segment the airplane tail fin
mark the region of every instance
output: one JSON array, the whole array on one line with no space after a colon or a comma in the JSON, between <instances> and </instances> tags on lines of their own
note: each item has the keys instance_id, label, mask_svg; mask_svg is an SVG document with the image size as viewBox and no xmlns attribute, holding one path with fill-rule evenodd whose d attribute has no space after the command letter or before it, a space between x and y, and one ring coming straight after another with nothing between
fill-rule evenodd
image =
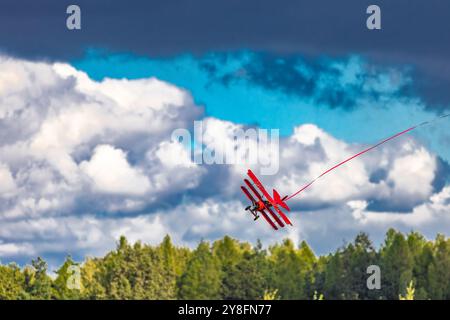
<instances>
[{"instance_id":1,"label":"airplane tail fin","mask_svg":"<svg viewBox=\"0 0 450 320\"><path fill-rule=\"evenodd\" d=\"M290 211L290 209L284 200L288 197L286 196L282 198L281 198L278 192L274 189L273 190L273 195L274 201L275 203L288 211Z\"/></svg>"}]
</instances>

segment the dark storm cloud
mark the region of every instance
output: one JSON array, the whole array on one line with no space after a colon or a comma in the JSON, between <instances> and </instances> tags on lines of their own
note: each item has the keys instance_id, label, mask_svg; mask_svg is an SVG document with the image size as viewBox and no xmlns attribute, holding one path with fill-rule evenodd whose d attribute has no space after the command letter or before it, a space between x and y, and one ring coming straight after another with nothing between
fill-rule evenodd
<instances>
[{"instance_id":1,"label":"dark storm cloud","mask_svg":"<svg viewBox=\"0 0 450 320\"><path fill-rule=\"evenodd\" d=\"M282 0L278 1L258 0L188 0L184 1L164 0L98 1L6 0L1 3L1 37L3 46L23 54L72 55L89 45L104 45L112 49L137 51L153 54L177 54L183 52L198 52L214 50L243 48L293 52L304 51L334 53L346 53L354 51L387 53L408 56L424 54L442 58L448 56L450 48L446 31L450 25L448 17L450 2L436 0L424 1L412 0L383 1L349 0L345 1L307 0ZM65 28L65 7L74 3L80 5L82 12L82 31L70 31ZM382 31L368 31L365 26L366 8L375 2L382 8Z\"/></svg>"},{"instance_id":2,"label":"dark storm cloud","mask_svg":"<svg viewBox=\"0 0 450 320\"><path fill-rule=\"evenodd\" d=\"M379 62L415 64L420 79L416 89L435 107L446 107L450 100L450 64L448 60L450 53L450 18L450 2L437 0L424 1L420 0L373 1L361 0L332 1L326 0L226 0L156 0L148 1L142 0L120 1L98 0L57 1L51 0L4 0L0 5L0 48L5 52L29 58L70 59L81 57L88 47L99 47L111 50L154 56L167 56L188 53L200 54L210 51L224 51L245 49L270 52L280 55L292 54L313 55L345 55L353 53L368 55ZM65 26L67 5L76 3L82 9L82 31L68 31ZM378 4L382 10L382 30L368 31L365 25L367 16L366 9L371 4ZM338 91L331 99L344 99ZM306 91L311 84L305 83ZM295 82L295 78L285 80Z\"/></svg>"},{"instance_id":3,"label":"dark storm cloud","mask_svg":"<svg viewBox=\"0 0 450 320\"><path fill-rule=\"evenodd\" d=\"M303 98L311 98L313 103L324 105L334 108L340 107L349 109L356 106L360 101L365 99L376 102L383 98L406 97L412 95L412 87L410 81L398 79L398 72L368 64L354 57L339 60L319 59L307 59L296 56L280 56L266 53L248 54L245 62L236 70L222 74L220 68L223 58L220 58L213 62L205 62L200 65L214 81L220 80L225 86L241 81L245 81L272 91L280 91L288 95L293 95ZM405 70L405 79L409 73ZM391 85L386 85L385 81L389 81ZM384 75L389 80L379 76Z\"/></svg>"}]
</instances>

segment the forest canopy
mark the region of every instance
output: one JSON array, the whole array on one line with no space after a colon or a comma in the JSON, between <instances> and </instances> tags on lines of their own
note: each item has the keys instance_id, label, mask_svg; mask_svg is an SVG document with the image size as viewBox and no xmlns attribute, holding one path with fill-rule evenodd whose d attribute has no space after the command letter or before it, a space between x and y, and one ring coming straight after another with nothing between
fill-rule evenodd
<instances>
[{"instance_id":1,"label":"forest canopy","mask_svg":"<svg viewBox=\"0 0 450 320\"><path fill-rule=\"evenodd\" d=\"M416 232L405 234L389 229L383 244L376 250L366 233L359 233L353 242L344 245L334 252L323 256L316 256L305 240L297 245L288 239L264 249L260 242L253 246L227 236L213 242L201 241L195 249L175 246L168 235L156 246L140 243L129 243L125 237L119 238L116 249L101 257L87 258L82 262L76 262L69 256L56 272L56 276L51 277L46 261L39 257L23 268L14 264L0 265L0 299L268 299L398 299L410 296L416 299L450 299L450 239L438 234L432 242ZM367 268L371 265L378 265L381 271L381 288L369 290L367 286Z\"/></svg>"}]
</instances>

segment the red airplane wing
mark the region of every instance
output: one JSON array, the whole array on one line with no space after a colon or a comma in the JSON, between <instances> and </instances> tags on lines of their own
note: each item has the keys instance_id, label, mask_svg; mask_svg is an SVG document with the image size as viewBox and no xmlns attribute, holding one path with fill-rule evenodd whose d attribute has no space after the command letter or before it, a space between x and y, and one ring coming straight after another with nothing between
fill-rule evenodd
<instances>
[{"instance_id":1,"label":"red airplane wing","mask_svg":"<svg viewBox=\"0 0 450 320\"><path fill-rule=\"evenodd\" d=\"M284 224L283 223L278 217L272 210L272 209L268 207L269 208L266 208L271 215L271 216L275 218L276 217L277 222L282 226L284 227ZM288 221L290 222L289 219Z\"/></svg>"},{"instance_id":2,"label":"red airplane wing","mask_svg":"<svg viewBox=\"0 0 450 320\"><path fill-rule=\"evenodd\" d=\"M245 179L244 180L244 181L247 185L257 197L259 201L264 201L259 193L250 182L249 180ZM284 227L284 224L274 212L268 208L269 213L270 213L277 223L282 227Z\"/></svg>"},{"instance_id":3,"label":"red airplane wing","mask_svg":"<svg viewBox=\"0 0 450 320\"><path fill-rule=\"evenodd\" d=\"M265 212L266 211L262 210L260 211L262 215L265 219L271 226L273 229L278 230L277 226L273 223L273 222L268 216ZM241 186L241 188L244 193L249 199L253 203L257 202L256 201L254 198L244 186Z\"/></svg>"},{"instance_id":4,"label":"red airplane wing","mask_svg":"<svg viewBox=\"0 0 450 320\"><path fill-rule=\"evenodd\" d=\"M278 207L279 206L273 205L274 208L282 218L286 224L288 224L292 226L292 224L290 220L288 218Z\"/></svg>"},{"instance_id":5,"label":"red airplane wing","mask_svg":"<svg viewBox=\"0 0 450 320\"><path fill-rule=\"evenodd\" d=\"M241 188L244 193L247 197L252 203L252 204L257 202L256 201L254 198L244 186L241 186Z\"/></svg>"},{"instance_id":6,"label":"red airplane wing","mask_svg":"<svg viewBox=\"0 0 450 320\"><path fill-rule=\"evenodd\" d=\"M268 192L267 192L262 184L253 172L249 169L247 174L261 191L263 194L282 218L286 224L292 225L291 221L287 218L287 216L279 209L277 205Z\"/></svg>"},{"instance_id":7,"label":"red airplane wing","mask_svg":"<svg viewBox=\"0 0 450 320\"><path fill-rule=\"evenodd\" d=\"M273 222L268 216L265 212L266 211L262 210L260 211L263 216L267 222L271 225L273 229L278 230L277 226L273 223Z\"/></svg>"},{"instance_id":8,"label":"red airplane wing","mask_svg":"<svg viewBox=\"0 0 450 320\"><path fill-rule=\"evenodd\" d=\"M247 173L248 175L255 184L261 191L266 198L270 203L274 204L274 201L268 192L267 192L262 184L253 172L249 169Z\"/></svg>"}]
</instances>

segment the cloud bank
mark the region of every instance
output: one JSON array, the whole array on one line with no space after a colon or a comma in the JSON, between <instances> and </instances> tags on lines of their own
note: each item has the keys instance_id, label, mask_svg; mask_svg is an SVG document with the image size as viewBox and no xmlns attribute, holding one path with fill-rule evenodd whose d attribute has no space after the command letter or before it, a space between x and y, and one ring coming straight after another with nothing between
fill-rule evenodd
<instances>
[{"instance_id":1,"label":"cloud bank","mask_svg":"<svg viewBox=\"0 0 450 320\"><path fill-rule=\"evenodd\" d=\"M450 229L450 187L436 181L447 172L440 167L441 159L412 137L403 137L361 158L323 178L291 202L294 227L275 233L259 219L256 224L244 212L245 200L239 189L246 167L241 164L217 165L195 164L189 149L171 139L172 131L179 128L192 129L194 120L203 119L205 130L204 144L219 151L229 145L236 130L245 129L243 125L207 116L188 91L155 78L94 80L68 64L33 62L2 56L0 60L0 256L3 262L12 259L23 261L38 254L51 257L60 261L67 252L77 257L101 254L113 247L119 235L124 234L133 241L159 242L165 233L170 233L178 244L194 245L201 239L214 239L225 234L253 242L260 238L265 244L287 237L309 240L319 254L332 250L344 239L350 240L361 229L380 239L388 226L405 230L416 229L430 236ZM280 154L269 153L268 157L279 157L280 169L277 175L261 177L266 185L276 187L282 194L291 194L329 167L365 147L359 144L350 144L333 136L314 124L300 124L291 135L280 139Z\"/></svg>"}]
</instances>

